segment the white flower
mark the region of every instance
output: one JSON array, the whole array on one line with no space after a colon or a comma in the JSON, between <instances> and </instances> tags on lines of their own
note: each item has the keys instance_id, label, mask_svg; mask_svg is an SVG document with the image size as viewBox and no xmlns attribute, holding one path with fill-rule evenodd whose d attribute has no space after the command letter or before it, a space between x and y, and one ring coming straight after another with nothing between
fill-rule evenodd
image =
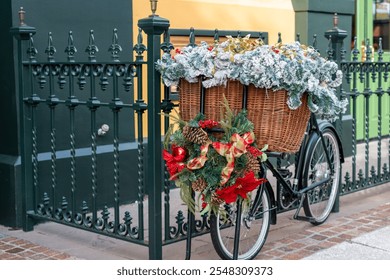
<instances>
[{"instance_id":1,"label":"white flower","mask_svg":"<svg viewBox=\"0 0 390 280\"><path fill-rule=\"evenodd\" d=\"M345 111L348 101L337 99L336 88L342 83L342 72L338 69L338 65L321 57L319 53L312 48L304 46L297 42L286 44L278 44L274 46L248 44L249 37L234 39L229 37L227 41L211 46L204 42L195 47L185 47L172 58L170 54L164 54L162 58L156 62L156 70L160 72L166 86L177 85L180 79L185 79L190 82L197 82L200 76L204 79L203 86L207 88L215 86L225 85L229 79L240 81L244 85L252 84L256 87L276 90L283 89L288 91L287 105L292 109L296 109L302 104L301 99L304 93L308 94L308 106L311 111L331 119Z\"/></svg>"},{"instance_id":2,"label":"white flower","mask_svg":"<svg viewBox=\"0 0 390 280\"><path fill-rule=\"evenodd\" d=\"M311 76L308 80L308 85L307 90L311 92L315 90L315 89L319 83L319 80L313 76Z\"/></svg>"}]
</instances>

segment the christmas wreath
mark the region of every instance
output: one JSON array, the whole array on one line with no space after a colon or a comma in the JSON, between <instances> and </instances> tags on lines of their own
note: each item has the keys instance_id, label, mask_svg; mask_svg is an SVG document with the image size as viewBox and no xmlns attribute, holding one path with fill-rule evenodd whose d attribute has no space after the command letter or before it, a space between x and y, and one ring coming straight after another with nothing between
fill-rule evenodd
<instances>
[{"instance_id":1,"label":"christmas wreath","mask_svg":"<svg viewBox=\"0 0 390 280\"><path fill-rule=\"evenodd\" d=\"M266 160L265 147L259 149L256 145L255 136L253 132L253 124L247 119L245 109L235 115L226 104L226 112L221 121L208 120L205 115L200 113L193 119L187 122L178 117L171 125L165 137L163 155L170 177L181 190L181 197L192 212L198 209L205 213L210 211L218 212L221 204L235 202L237 198L248 199L248 193L257 188L265 179L259 178L260 162ZM192 195L192 190L199 194L196 202Z\"/></svg>"}]
</instances>

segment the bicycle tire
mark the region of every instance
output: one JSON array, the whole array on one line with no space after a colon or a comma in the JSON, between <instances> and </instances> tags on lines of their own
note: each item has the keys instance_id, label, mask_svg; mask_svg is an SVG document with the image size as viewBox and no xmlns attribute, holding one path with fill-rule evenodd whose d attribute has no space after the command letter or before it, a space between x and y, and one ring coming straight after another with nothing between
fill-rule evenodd
<instances>
[{"instance_id":1,"label":"bicycle tire","mask_svg":"<svg viewBox=\"0 0 390 280\"><path fill-rule=\"evenodd\" d=\"M269 192L265 184L270 184L266 182L257 189L263 188L263 193L261 198L261 202L256 211L255 217L252 221L248 221L249 205L243 205L241 218L240 222L241 226L238 255L238 259L252 259L256 257L265 243L268 233L271 220L271 215L270 210L271 204ZM233 254L235 231L237 223L235 215L238 201L237 201L228 205L224 205L227 210L226 218L224 220L219 214L212 214L210 218L210 231L212 243L218 255L223 259L233 259ZM256 190L247 196L251 197L248 204L252 205L256 195Z\"/></svg>"},{"instance_id":2,"label":"bicycle tire","mask_svg":"<svg viewBox=\"0 0 390 280\"><path fill-rule=\"evenodd\" d=\"M324 223L329 216L331 212L338 194L339 185L341 173L341 165L339 143L335 133L331 128L326 128L322 131L325 142L326 149L328 150L331 164L327 162L324 148L320 136L314 133L314 140L309 141L309 146L304 167L302 187L306 187L331 175L331 167L334 171L333 178L328 182L321 185L307 192L303 205L305 215L311 218L310 221L313 225L318 225Z\"/></svg>"}]
</instances>

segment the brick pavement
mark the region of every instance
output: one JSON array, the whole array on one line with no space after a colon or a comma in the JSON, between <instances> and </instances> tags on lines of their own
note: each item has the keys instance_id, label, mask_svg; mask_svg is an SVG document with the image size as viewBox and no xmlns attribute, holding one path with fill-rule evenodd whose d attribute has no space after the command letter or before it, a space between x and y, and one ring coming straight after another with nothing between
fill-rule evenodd
<instances>
[{"instance_id":1,"label":"brick pavement","mask_svg":"<svg viewBox=\"0 0 390 280\"><path fill-rule=\"evenodd\" d=\"M53 250L49 248L35 244L26 240L13 237L5 235L0 233L0 260L62 260L75 259L75 258L65 253Z\"/></svg>"},{"instance_id":2,"label":"brick pavement","mask_svg":"<svg viewBox=\"0 0 390 280\"><path fill-rule=\"evenodd\" d=\"M310 227L299 232L291 234L287 237L271 242L267 241L256 259L277 260L296 260L304 258L313 254L321 250L326 249L343 242L348 241L358 236L386 226L390 225L390 202L368 210L337 218L322 225ZM60 260L79 259L66 253L43 246L38 245L26 240L7 235L7 232L0 232L0 260Z\"/></svg>"},{"instance_id":3,"label":"brick pavement","mask_svg":"<svg viewBox=\"0 0 390 280\"><path fill-rule=\"evenodd\" d=\"M345 241L349 241L352 239L361 235L390 225L390 202L378 207L353 214L349 216L341 217L333 221L330 221L318 226L314 226L301 232L293 234L285 238L272 242L266 242L260 253L255 259L274 260L296 260L304 258L313 254L320 250L326 249Z\"/></svg>"}]
</instances>

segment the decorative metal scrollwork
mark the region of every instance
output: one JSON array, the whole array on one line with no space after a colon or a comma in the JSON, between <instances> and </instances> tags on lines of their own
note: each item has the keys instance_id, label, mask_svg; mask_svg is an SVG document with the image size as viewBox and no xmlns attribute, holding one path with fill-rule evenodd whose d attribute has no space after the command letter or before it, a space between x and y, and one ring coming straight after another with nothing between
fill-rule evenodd
<instances>
[{"instance_id":1,"label":"decorative metal scrollwork","mask_svg":"<svg viewBox=\"0 0 390 280\"><path fill-rule=\"evenodd\" d=\"M133 219L129 211L125 211L122 224L109 219L112 217L108 207L104 206L103 210L100 212L100 216L94 219L94 217L85 201L82 202L81 212L73 213L68 209L69 205L67 198L63 196L59 207L54 209L51 204L51 201L48 194L44 193L41 203L38 204L36 210L36 215L67 223L73 223L78 226L83 227L101 232L106 232L110 234L117 234L123 237L127 237L131 239L139 239L139 226L133 226Z\"/></svg>"},{"instance_id":2,"label":"decorative metal scrollwork","mask_svg":"<svg viewBox=\"0 0 390 280\"><path fill-rule=\"evenodd\" d=\"M170 226L169 229L169 234L170 232L169 238L174 240L175 239L181 239L189 234L188 229L189 231L189 227L188 222L184 221L186 220L184 216L183 211L179 210L175 218L176 220L176 226ZM194 222L194 226L192 229L192 234L199 234L207 232L210 228L209 219L207 215L202 215L200 219L196 219Z\"/></svg>"}]
</instances>

